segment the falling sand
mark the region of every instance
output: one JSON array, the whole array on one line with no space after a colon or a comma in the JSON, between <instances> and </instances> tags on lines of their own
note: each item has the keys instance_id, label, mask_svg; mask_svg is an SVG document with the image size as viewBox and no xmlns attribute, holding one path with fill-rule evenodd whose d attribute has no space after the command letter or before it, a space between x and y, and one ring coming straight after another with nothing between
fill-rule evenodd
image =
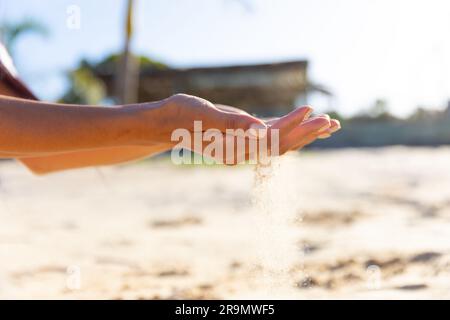
<instances>
[{"instance_id":1,"label":"falling sand","mask_svg":"<svg viewBox=\"0 0 450 320\"><path fill-rule=\"evenodd\" d=\"M300 248L296 246L296 232L293 226L299 210L300 200L290 173L292 161L287 157L270 160L270 165L256 165L255 170L255 178L252 196L252 204L255 211L255 224L257 229L254 235L257 242L259 272L255 276L259 278L257 281L262 287L260 291L265 292L266 298L284 298L297 284L293 282L290 271L295 264L302 264Z\"/></svg>"}]
</instances>

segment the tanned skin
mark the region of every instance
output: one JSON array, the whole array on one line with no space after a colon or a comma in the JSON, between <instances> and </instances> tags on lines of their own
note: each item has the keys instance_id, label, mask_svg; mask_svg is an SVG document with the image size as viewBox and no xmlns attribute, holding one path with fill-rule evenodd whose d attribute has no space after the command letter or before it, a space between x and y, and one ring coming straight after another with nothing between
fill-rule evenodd
<instances>
[{"instance_id":1,"label":"tanned skin","mask_svg":"<svg viewBox=\"0 0 450 320\"><path fill-rule=\"evenodd\" d=\"M312 107L306 106L297 109L282 118L266 121L256 118L237 108L220 105L215 105L204 99L188 95L178 94L157 102L109 107L56 104L17 98L9 96L12 92L4 91L0 97L0 157L17 159L37 174L42 174L76 168L116 164L152 156L171 149L175 144L171 139L171 133L178 128L185 128L193 132L193 122L201 119L204 131L210 128L218 129L225 135L226 129L259 129L264 128L280 130L280 153L301 148L319 138L327 138L341 127L339 122L325 115L308 119L312 111ZM247 149L245 156L235 158L248 160Z\"/></svg>"}]
</instances>

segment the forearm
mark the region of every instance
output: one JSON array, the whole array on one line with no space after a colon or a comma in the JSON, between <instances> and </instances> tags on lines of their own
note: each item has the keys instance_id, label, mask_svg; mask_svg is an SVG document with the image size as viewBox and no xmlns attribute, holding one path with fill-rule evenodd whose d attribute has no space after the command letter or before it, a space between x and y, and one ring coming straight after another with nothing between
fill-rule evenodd
<instances>
[{"instance_id":1,"label":"forearm","mask_svg":"<svg viewBox=\"0 0 450 320\"><path fill-rule=\"evenodd\" d=\"M152 156L171 149L172 145L168 144L157 144L149 146L128 146L105 148L64 153L50 155L37 157L26 157L17 159L28 167L31 171L37 174L45 174L58 171L94 166L102 166L123 163L133 161Z\"/></svg>"},{"instance_id":2,"label":"forearm","mask_svg":"<svg viewBox=\"0 0 450 320\"><path fill-rule=\"evenodd\" d=\"M127 145L140 145L144 143L143 120L139 117L142 107L138 105L130 106L102 107L69 105L58 105L0 96L0 155L42 155L47 153L94 149L102 147L115 147ZM160 104L156 101L153 106L157 108ZM151 131L151 122L146 130Z\"/></svg>"}]
</instances>

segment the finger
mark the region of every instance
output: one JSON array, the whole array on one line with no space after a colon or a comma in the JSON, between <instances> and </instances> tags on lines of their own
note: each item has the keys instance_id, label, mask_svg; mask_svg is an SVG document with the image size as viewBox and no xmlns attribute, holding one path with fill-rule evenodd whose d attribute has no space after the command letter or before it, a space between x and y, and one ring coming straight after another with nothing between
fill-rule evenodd
<instances>
[{"instance_id":1,"label":"finger","mask_svg":"<svg viewBox=\"0 0 450 320\"><path fill-rule=\"evenodd\" d=\"M318 136L319 139L325 139L330 137L331 135L339 130L340 130L341 126L339 121L335 119L332 119L330 122L330 128L329 128L323 133Z\"/></svg>"},{"instance_id":2,"label":"finger","mask_svg":"<svg viewBox=\"0 0 450 320\"><path fill-rule=\"evenodd\" d=\"M303 106L278 119L277 121L272 124L271 129L278 129L280 137L282 137L286 135L309 117L313 110L310 106Z\"/></svg>"},{"instance_id":3,"label":"finger","mask_svg":"<svg viewBox=\"0 0 450 320\"><path fill-rule=\"evenodd\" d=\"M310 134L300 141L299 142L299 143L293 146L290 150L294 151L295 150L299 150L308 145L314 142L317 138L317 134Z\"/></svg>"},{"instance_id":4,"label":"finger","mask_svg":"<svg viewBox=\"0 0 450 320\"><path fill-rule=\"evenodd\" d=\"M331 134L336 132L340 130L341 129L341 125L339 121L340 120L335 119L331 119L330 124L330 128L326 131Z\"/></svg>"},{"instance_id":5,"label":"finger","mask_svg":"<svg viewBox=\"0 0 450 320\"><path fill-rule=\"evenodd\" d=\"M284 139L280 148L280 152L285 152L289 150L295 149L298 145L302 144L304 139L314 135L314 139L317 138L317 135L322 133L329 129L330 125L330 122L328 117L319 116L304 122L298 126Z\"/></svg>"},{"instance_id":6,"label":"finger","mask_svg":"<svg viewBox=\"0 0 450 320\"><path fill-rule=\"evenodd\" d=\"M324 139L326 138L323 133L320 133L314 132L309 134L303 139L302 139L289 150L297 150L302 148L312 143L313 142L317 139ZM330 124L330 128L326 130L326 133L329 133L330 137L334 132L340 130L341 126L339 121L335 119L331 119Z\"/></svg>"},{"instance_id":7,"label":"finger","mask_svg":"<svg viewBox=\"0 0 450 320\"><path fill-rule=\"evenodd\" d=\"M322 115L318 115L310 118L310 119L304 121L307 122L312 121L318 118L326 119L329 123L331 120L331 119L329 115L327 114L320 114Z\"/></svg>"}]
</instances>

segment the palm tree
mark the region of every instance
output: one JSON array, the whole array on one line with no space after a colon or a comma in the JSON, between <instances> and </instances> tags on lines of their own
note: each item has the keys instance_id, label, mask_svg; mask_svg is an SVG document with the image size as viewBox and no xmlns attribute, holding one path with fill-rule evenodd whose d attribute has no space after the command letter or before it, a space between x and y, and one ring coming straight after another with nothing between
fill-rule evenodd
<instances>
[{"instance_id":1,"label":"palm tree","mask_svg":"<svg viewBox=\"0 0 450 320\"><path fill-rule=\"evenodd\" d=\"M39 22L31 19L26 19L18 23L13 23L7 22L0 24L0 39L4 44L8 51L13 54L15 44L16 44L18 39L23 35L27 33L34 33L43 36L47 36L48 32L47 28Z\"/></svg>"},{"instance_id":2,"label":"palm tree","mask_svg":"<svg viewBox=\"0 0 450 320\"><path fill-rule=\"evenodd\" d=\"M121 67L122 59L122 53L120 54L113 54L109 55L99 62L92 63L82 59L77 68L68 72L67 76L70 84L67 90L59 100L64 103L87 104L98 104L117 100L116 92L108 92L105 83L100 79L99 75L106 74L114 74ZM138 69L136 73L137 75L141 69L152 70L157 70L168 69L167 65L163 63L144 56L135 56L133 57L137 62Z\"/></svg>"},{"instance_id":3,"label":"palm tree","mask_svg":"<svg viewBox=\"0 0 450 320\"><path fill-rule=\"evenodd\" d=\"M125 27L125 35L123 53L122 51L121 59L117 73L116 86L116 96L119 103L133 103L137 101L139 78L139 69L138 60L133 55L131 51L131 42L133 34L133 12L134 0L128 0L127 5Z\"/></svg>"},{"instance_id":4,"label":"palm tree","mask_svg":"<svg viewBox=\"0 0 450 320\"><path fill-rule=\"evenodd\" d=\"M106 98L106 88L103 82L95 76L95 67L87 61L83 59L77 68L68 72L67 76L70 84L67 90L59 100L62 103L94 105L99 104Z\"/></svg>"}]
</instances>

